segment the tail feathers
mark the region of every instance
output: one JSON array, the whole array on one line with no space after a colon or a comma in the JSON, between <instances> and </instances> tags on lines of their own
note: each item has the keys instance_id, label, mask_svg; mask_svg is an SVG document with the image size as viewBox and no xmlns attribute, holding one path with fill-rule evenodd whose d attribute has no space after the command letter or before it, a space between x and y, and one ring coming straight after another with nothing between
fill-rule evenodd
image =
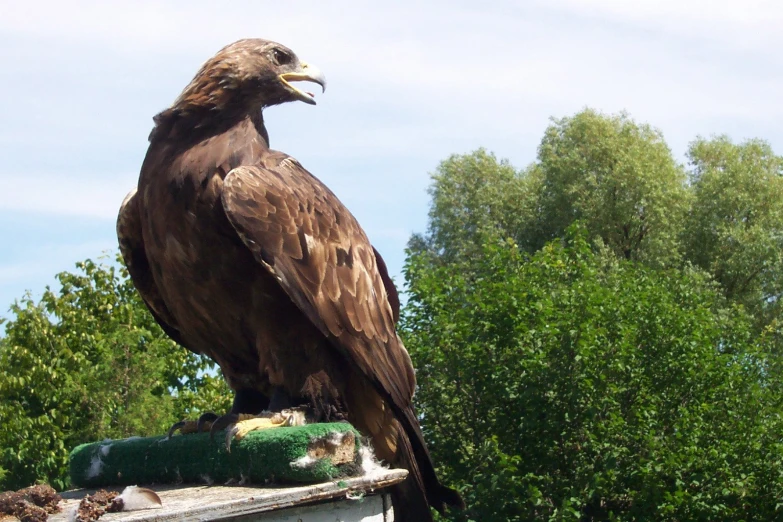
<instances>
[{"instance_id":1,"label":"tail feathers","mask_svg":"<svg viewBox=\"0 0 783 522\"><path fill-rule=\"evenodd\" d=\"M409 476L401 483L392 488L391 493L395 522L433 522L430 506L429 498L426 492L426 487L409 440L403 431L398 438L398 447L397 456L392 466L409 470Z\"/></svg>"},{"instance_id":2,"label":"tail feathers","mask_svg":"<svg viewBox=\"0 0 783 522\"><path fill-rule=\"evenodd\" d=\"M455 491L442 485L438 479L428 450L413 409L408 407L399 421L403 429L398 439L397 454L394 465L409 470L409 476L403 483L395 487L392 496L395 512L395 520L406 521L432 521L430 505L442 514L447 504L461 509L465 507L460 495Z\"/></svg>"},{"instance_id":3,"label":"tail feathers","mask_svg":"<svg viewBox=\"0 0 783 522\"><path fill-rule=\"evenodd\" d=\"M439 495L442 501L445 505L459 509L463 511L466 507L465 503L460 494L455 490L451 488L441 485L439 492Z\"/></svg>"},{"instance_id":4,"label":"tail feathers","mask_svg":"<svg viewBox=\"0 0 783 522\"><path fill-rule=\"evenodd\" d=\"M456 491L441 484L438 478L430 455L413 408L409 407L405 412L405 419L403 423L405 432L408 436L409 444L416 461L418 468L430 505L438 511L442 514L446 505L464 509L464 502Z\"/></svg>"}]
</instances>

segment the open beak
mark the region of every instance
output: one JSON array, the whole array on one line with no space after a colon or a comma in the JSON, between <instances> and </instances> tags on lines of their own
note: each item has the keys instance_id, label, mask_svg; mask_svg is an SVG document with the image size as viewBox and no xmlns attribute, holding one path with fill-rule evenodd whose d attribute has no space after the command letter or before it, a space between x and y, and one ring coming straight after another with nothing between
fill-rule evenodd
<instances>
[{"instance_id":1,"label":"open beak","mask_svg":"<svg viewBox=\"0 0 783 522\"><path fill-rule=\"evenodd\" d=\"M289 82L306 81L313 82L319 84L322 88L322 92L325 92L326 84L326 79L322 72L317 67L300 61L300 66L298 70L293 72L280 74L279 78L283 84L295 94L296 99L312 105L316 104L313 93L296 88Z\"/></svg>"}]
</instances>

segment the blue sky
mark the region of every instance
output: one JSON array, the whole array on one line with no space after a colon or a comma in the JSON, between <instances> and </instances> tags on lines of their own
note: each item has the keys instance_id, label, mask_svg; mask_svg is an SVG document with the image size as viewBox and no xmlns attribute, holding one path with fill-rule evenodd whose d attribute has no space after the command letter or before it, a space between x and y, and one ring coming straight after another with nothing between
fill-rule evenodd
<instances>
[{"instance_id":1,"label":"blue sky","mask_svg":"<svg viewBox=\"0 0 783 522\"><path fill-rule=\"evenodd\" d=\"M301 103L272 108L265 113L273 147L292 155L330 186L355 214L400 281L406 239L426 227L429 175L446 156L485 147L521 168L531 162L549 118L570 115L587 106L607 112L627 111L635 118L661 129L677 158L683 162L688 142L698 135L726 133L737 141L756 136L769 140L778 153L783 152L783 4L777 1L553 0L506 2L447 1L413 2L236 1L220 3L193 0L186 2L16 2L0 1L0 240L0 317L26 289L38 296L58 271L73 269L75 262L116 248L114 222L120 202L137 180L154 114L171 104L202 62L225 44L244 37L263 37L281 42L324 71L330 84L315 108Z\"/></svg>"}]
</instances>

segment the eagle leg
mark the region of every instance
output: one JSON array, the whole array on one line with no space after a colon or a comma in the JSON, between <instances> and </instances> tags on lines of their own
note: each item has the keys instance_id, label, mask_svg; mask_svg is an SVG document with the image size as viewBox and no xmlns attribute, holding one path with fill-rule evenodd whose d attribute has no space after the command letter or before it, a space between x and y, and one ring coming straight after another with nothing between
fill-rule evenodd
<instances>
[{"instance_id":1,"label":"eagle leg","mask_svg":"<svg viewBox=\"0 0 783 522\"><path fill-rule=\"evenodd\" d=\"M281 387L276 387L269 403L268 410L272 412L280 412L285 409L290 409L293 405L293 401L290 395Z\"/></svg>"},{"instance_id":2,"label":"eagle leg","mask_svg":"<svg viewBox=\"0 0 783 522\"><path fill-rule=\"evenodd\" d=\"M223 416L214 421L210 433L213 437L215 432L226 428L226 447L229 452L232 440L240 440L253 431L278 427L303 425L314 420L311 410L303 405L294 408L295 399L282 387L276 387L264 411L254 415L247 411L241 411L246 408L238 407L236 398L231 413Z\"/></svg>"},{"instance_id":3,"label":"eagle leg","mask_svg":"<svg viewBox=\"0 0 783 522\"><path fill-rule=\"evenodd\" d=\"M328 377L323 371L309 376L305 379L305 383L302 389L302 395L308 398L314 413L314 416L318 422L333 422L346 420L346 411L340 398L339 393Z\"/></svg>"},{"instance_id":4,"label":"eagle leg","mask_svg":"<svg viewBox=\"0 0 783 522\"><path fill-rule=\"evenodd\" d=\"M231 412L236 414L247 413L256 414L269 408L270 401L268 396L254 389L238 389L235 394L232 405Z\"/></svg>"},{"instance_id":5,"label":"eagle leg","mask_svg":"<svg viewBox=\"0 0 783 522\"><path fill-rule=\"evenodd\" d=\"M270 408L270 401L268 397L262 393L256 390L243 388L236 391L230 412L219 417L215 416L209 429L210 433L210 437L214 439L214 434L218 431L222 430L236 423L240 420L240 416L249 414L251 416L258 414ZM279 389L276 389L274 395L278 395Z\"/></svg>"}]
</instances>

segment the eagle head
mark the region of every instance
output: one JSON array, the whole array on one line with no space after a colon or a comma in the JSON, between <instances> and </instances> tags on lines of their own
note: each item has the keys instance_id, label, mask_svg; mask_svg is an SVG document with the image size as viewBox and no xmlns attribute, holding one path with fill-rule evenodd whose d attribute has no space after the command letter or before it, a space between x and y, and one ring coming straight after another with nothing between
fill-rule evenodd
<instances>
[{"instance_id":1,"label":"eagle head","mask_svg":"<svg viewBox=\"0 0 783 522\"><path fill-rule=\"evenodd\" d=\"M203 108L218 110L242 108L249 111L296 100L315 105L314 94L294 86L292 82L307 81L319 84L325 92L326 78L318 68L301 60L288 48L275 42L259 39L243 39L226 46L204 64L190 83L175 102L173 107L185 112L194 108Z\"/></svg>"}]
</instances>

